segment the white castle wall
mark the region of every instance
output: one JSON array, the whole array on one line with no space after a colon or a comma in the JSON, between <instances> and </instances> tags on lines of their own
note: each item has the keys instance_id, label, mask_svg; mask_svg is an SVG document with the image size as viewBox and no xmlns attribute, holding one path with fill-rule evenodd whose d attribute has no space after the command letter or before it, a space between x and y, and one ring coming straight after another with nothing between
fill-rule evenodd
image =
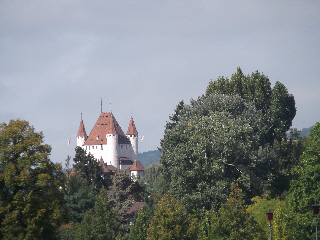
<instances>
[{"instance_id":1,"label":"white castle wall","mask_svg":"<svg viewBox=\"0 0 320 240\"><path fill-rule=\"evenodd\" d=\"M130 156L130 157L132 160L133 161L139 160L138 157L138 135L136 134L134 135L127 135L127 136L130 140L132 148L132 150Z\"/></svg>"},{"instance_id":2,"label":"white castle wall","mask_svg":"<svg viewBox=\"0 0 320 240\"><path fill-rule=\"evenodd\" d=\"M77 136L77 146L83 146L83 145L85 141L86 140L84 136Z\"/></svg>"},{"instance_id":3,"label":"white castle wall","mask_svg":"<svg viewBox=\"0 0 320 240\"><path fill-rule=\"evenodd\" d=\"M107 134L106 136L107 140L106 153L106 159L104 159L104 163L105 161L109 165L111 161L111 165L112 165L118 169L119 169L119 163L118 158L119 160L118 151L118 139L117 134Z\"/></svg>"}]
</instances>

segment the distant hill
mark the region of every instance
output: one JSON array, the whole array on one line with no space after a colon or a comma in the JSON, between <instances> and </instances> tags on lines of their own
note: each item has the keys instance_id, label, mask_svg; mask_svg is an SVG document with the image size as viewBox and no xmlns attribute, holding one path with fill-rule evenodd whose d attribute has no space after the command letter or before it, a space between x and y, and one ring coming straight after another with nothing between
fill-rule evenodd
<instances>
[{"instance_id":1,"label":"distant hill","mask_svg":"<svg viewBox=\"0 0 320 240\"><path fill-rule=\"evenodd\" d=\"M138 153L139 159L139 160L144 167L146 167L151 164L159 161L161 154L159 150L153 150L155 151L151 151L140 153Z\"/></svg>"}]
</instances>

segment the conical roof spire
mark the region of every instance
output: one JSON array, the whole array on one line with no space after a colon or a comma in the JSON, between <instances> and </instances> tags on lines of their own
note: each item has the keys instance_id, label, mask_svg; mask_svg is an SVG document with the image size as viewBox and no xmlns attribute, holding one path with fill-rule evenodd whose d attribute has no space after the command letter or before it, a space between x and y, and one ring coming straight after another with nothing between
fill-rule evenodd
<instances>
[{"instance_id":1,"label":"conical roof spire","mask_svg":"<svg viewBox=\"0 0 320 240\"><path fill-rule=\"evenodd\" d=\"M138 133L137 131L132 117L131 117L127 133L127 135L137 135Z\"/></svg>"},{"instance_id":2,"label":"conical roof spire","mask_svg":"<svg viewBox=\"0 0 320 240\"><path fill-rule=\"evenodd\" d=\"M110 117L109 119L110 123L109 121L108 132L111 134L117 134L115 123L117 121L115 120L113 115L111 111L110 113Z\"/></svg>"},{"instance_id":3,"label":"conical roof spire","mask_svg":"<svg viewBox=\"0 0 320 240\"><path fill-rule=\"evenodd\" d=\"M82 117L82 112L81 114L81 119L79 128L78 132L77 137L81 136L82 137L87 137L87 136L83 122Z\"/></svg>"}]
</instances>

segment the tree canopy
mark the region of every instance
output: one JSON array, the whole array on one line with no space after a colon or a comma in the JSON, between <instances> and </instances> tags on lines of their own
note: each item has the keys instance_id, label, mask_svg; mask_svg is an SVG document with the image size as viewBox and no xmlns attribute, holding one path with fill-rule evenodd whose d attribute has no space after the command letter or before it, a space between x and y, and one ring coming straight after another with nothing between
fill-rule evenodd
<instances>
[{"instance_id":1,"label":"tree canopy","mask_svg":"<svg viewBox=\"0 0 320 240\"><path fill-rule=\"evenodd\" d=\"M213 207L218 210L220 203L226 201L230 187L230 182L238 182L249 198L261 194L268 179L268 174L275 157L271 149L264 145L264 139L267 131L264 117L261 111L257 110L253 104L247 102L238 95L233 96L218 94L211 94L206 96L202 96L195 100L191 100L189 105L180 102L170 120L166 125L165 134L160 144L162 155L160 161L163 167L162 173L169 182L168 187L176 198L182 201L188 210L195 209L209 209Z\"/></svg>"},{"instance_id":2,"label":"tree canopy","mask_svg":"<svg viewBox=\"0 0 320 240\"><path fill-rule=\"evenodd\" d=\"M296 114L295 101L293 95L288 93L287 89L283 84L278 81L275 84L273 88L271 88L271 84L269 78L262 73L262 74L257 71L249 75L245 76L239 66L235 74L232 75L230 81L228 78L220 77L216 80L210 82L206 90L206 94L209 95L214 92L223 94L234 95L239 95L248 102L252 102L256 107L257 109L262 111L268 121L268 135L267 141L272 144L275 139L279 141L284 138L286 133L292 125L292 121Z\"/></svg>"},{"instance_id":3,"label":"tree canopy","mask_svg":"<svg viewBox=\"0 0 320 240\"><path fill-rule=\"evenodd\" d=\"M49 157L51 149L49 145L43 143L43 136L42 132L38 133L28 122L19 120L11 120L8 124L4 123L0 125L0 225L0 239L56 239L59 227L63 219L64 213L64 202L63 193L59 188L64 185L64 175L60 164L55 164L50 161Z\"/></svg>"},{"instance_id":4,"label":"tree canopy","mask_svg":"<svg viewBox=\"0 0 320 240\"><path fill-rule=\"evenodd\" d=\"M289 228L291 229L289 239L314 239L314 219L311 207L316 201L318 203L320 199L320 148L320 123L317 122L310 131L310 137L307 143L306 149L301 156L298 165L293 169L293 173L296 177L290 182L290 193L287 197L288 207L289 207L288 220Z\"/></svg>"},{"instance_id":5,"label":"tree canopy","mask_svg":"<svg viewBox=\"0 0 320 240\"><path fill-rule=\"evenodd\" d=\"M153 218L147 230L147 240L154 240L168 239L177 240L183 239L187 240L189 239L191 240L196 239L197 235L197 219L192 219L191 217L180 203L168 192L167 192L159 202L156 206Z\"/></svg>"},{"instance_id":6,"label":"tree canopy","mask_svg":"<svg viewBox=\"0 0 320 240\"><path fill-rule=\"evenodd\" d=\"M215 211L211 210L209 218L209 222L205 217L202 223L207 225L206 227L202 227L202 229L207 229L205 234L200 234L201 238L198 239L202 239L257 239L257 240L268 239L261 225L254 219L252 215L247 212L247 207L244 203L244 196L241 189L236 184L232 183L231 186L231 191L228 199L226 203L223 203L221 207L217 213ZM265 216L265 212L263 215Z\"/></svg>"}]
</instances>

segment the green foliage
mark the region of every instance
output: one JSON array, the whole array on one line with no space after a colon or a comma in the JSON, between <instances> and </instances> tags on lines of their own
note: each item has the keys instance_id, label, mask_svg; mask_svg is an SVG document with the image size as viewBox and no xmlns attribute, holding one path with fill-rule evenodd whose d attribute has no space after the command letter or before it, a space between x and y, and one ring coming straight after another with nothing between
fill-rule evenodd
<instances>
[{"instance_id":1,"label":"green foliage","mask_svg":"<svg viewBox=\"0 0 320 240\"><path fill-rule=\"evenodd\" d=\"M286 239L287 233L285 213L287 208L286 201L281 201L278 199L272 199L268 200L257 196L252 199L254 203L248 206L247 210L263 228L265 231L265 236L268 237L269 235L269 227L268 229L269 222L267 219L266 214L269 210L273 211L274 215L272 223L273 225L272 229L273 233L273 239Z\"/></svg>"},{"instance_id":2,"label":"green foliage","mask_svg":"<svg viewBox=\"0 0 320 240\"><path fill-rule=\"evenodd\" d=\"M69 212L69 221L76 222L80 223L82 220L87 210L93 209L94 205L96 189L93 185L89 185L86 179L80 177L79 174L76 173L71 175L67 178L66 190L65 193L65 198Z\"/></svg>"},{"instance_id":3,"label":"green foliage","mask_svg":"<svg viewBox=\"0 0 320 240\"><path fill-rule=\"evenodd\" d=\"M244 196L241 189L239 188L237 184L231 184L231 191L228 199L226 203L223 203L221 207L217 213L212 210L201 223L201 225L205 224L206 226L202 227L202 229L206 229L206 233L199 234L200 238L197 239L232 239L236 240L245 239L267 239L263 230L260 224L254 219L252 215L247 212L247 208L244 202Z\"/></svg>"},{"instance_id":4,"label":"green foliage","mask_svg":"<svg viewBox=\"0 0 320 240\"><path fill-rule=\"evenodd\" d=\"M75 156L73 160L75 164L73 165L73 169L69 169L66 174L67 178L65 193L65 197L69 211L69 220L71 221L80 223L82 220L87 210L93 210L95 199L95 195L97 195L101 188L107 188L111 181L108 175L104 180L102 177L103 170L101 164L90 154L87 155L85 150L80 147L76 147L75 152L76 150ZM68 169L69 165L70 157L68 156L66 162L66 166Z\"/></svg>"},{"instance_id":5,"label":"green foliage","mask_svg":"<svg viewBox=\"0 0 320 240\"><path fill-rule=\"evenodd\" d=\"M196 100L191 100L190 106L180 102L166 126L164 138L160 141L162 155L160 161L163 167L162 174L169 183L169 188L174 196L179 199L190 212L194 209L218 209L221 202L226 201L230 183L235 181L239 183L246 193L248 201L254 196L262 193L269 179L268 175L276 156L271 148L263 146L264 138L266 132L264 119L261 111L257 111L253 105L246 103L241 97L216 94L200 97Z\"/></svg>"},{"instance_id":6,"label":"green foliage","mask_svg":"<svg viewBox=\"0 0 320 240\"><path fill-rule=\"evenodd\" d=\"M43 136L41 132L37 133L34 129L27 121L19 120L11 120L8 124L4 123L0 125L0 225L0 239L57 239L58 227L60 226L64 212L64 202L63 193L59 188L64 185L64 175L60 164L54 164L49 159L51 149L49 145L43 143Z\"/></svg>"},{"instance_id":7,"label":"green foliage","mask_svg":"<svg viewBox=\"0 0 320 240\"><path fill-rule=\"evenodd\" d=\"M111 205L113 209L115 209L118 213L118 218L123 228L126 230L130 227L130 222L134 216L126 214L134 202L139 202L143 201L143 196L144 190L137 181L133 181L131 177L125 171L119 171L114 173L112 177L112 184L109 188L108 193L108 197Z\"/></svg>"},{"instance_id":8,"label":"green foliage","mask_svg":"<svg viewBox=\"0 0 320 240\"><path fill-rule=\"evenodd\" d=\"M273 180L268 183L270 184L268 187L270 193L265 195L272 198L279 197L283 200L289 192L290 184L290 180L294 178L294 176L292 173L292 169L299 163L299 159L301 155L305 149L305 139L302 139L298 141L293 141L291 140L287 141L283 141L280 143L276 142L273 146L274 151L277 153L277 161L274 161L269 177L269 178Z\"/></svg>"},{"instance_id":9,"label":"green foliage","mask_svg":"<svg viewBox=\"0 0 320 240\"><path fill-rule=\"evenodd\" d=\"M292 121L296 114L295 101L293 95L289 94L286 87L281 83L277 81L272 91L272 95L270 109L270 116L269 121L273 129L273 133L275 134L277 140L279 141L283 138L285 138L285 134L289 129L292 124Z\"/></svg>"},{"instance_id":10,"label":"green foliage","mask_svg":"<svg viewBox=\"0 0 320 240\"><path fill-rule=\"evenodd\" d=\"M273 229L273 233L274 239L279 240L285 240L289 239L289 234L290 230L287 225L287 219L286 215L288 211L288 207L286 203L286 201L278 201L276 208L274 212Z\"/></svg>"},{"instance_id":11,"label":"green foliage","mask_svg":"<svg viewBox=\"0 0 320 240\"><path fill-rule=\"evenodd\" d=\"M137 218L133 225L131 226L130 231L130 240L139 240L146 239L147 237L147 230L152 219L154 210L153 207L148 206L144 206L142 207L141 207Z\"/></svg>"},{"instance_id":12,"label":"green foliage","mask_svg":"<svg viewBox=\"0 0 320 240\"><path fill-rule=\"evenodd\" d=\"M290 128L289 137L289 139L294 140L298 140L302 138L301 133L301 131L299 130L296 129L298 128Z\"/></svg>"},{"instance_id":13,"label":"green foliage","mask_svg":"<svg viewBox=\"0 0 320 240\"><path fill-rule=\"evenodd\" d=\"M187 213L186 209L182 207L180 203L168 192L164 196L158 203L156 206L153 218L147 230L147 239L149 240L158 239L156 240L167 239L178 240L182 239L187 240L189 239L192 240L197 238L197 230L198 222L196 218L192 219L190 215Z\"/></svg>"},{"instance_id":14,"label":"green foliage","mask_svg":"<svg viewBox=\"0 0 320 240\"><path fill-rule=\"evenodd\" d=\"M106 180L104 180L102 176L103 170L103 169L99 161L92 156L94 155L89 154L88 155L84 149L80 147L76 147L75 151L77 151L73 160L75 164L73 166L76 173L79 174L80 179L81 178L86 179L88 185L93 185L96 190L97 195L103 186L106 187Z\"/></svg>"},{"instance_id":15,"label":"green foliage","mask_svg":"<svg viewBox=\"0 0 320 240\"><path fill-rule=\"evenodd\" d=\"M146 186L147 193L148 192L156 192L160 190L161 186L161 180L159 177L162 169L162 165L159 163L152 163L152 164L145 168L144 176L142 178L140 182L143 182Z\"/></svg>"},{"instance_id":16,"label":"green foliage","mask_svg":"<svg viewBox=\"0 0 320 240\"><path fill-rule=\"evenodd\" d=\"M274 199L270 199L272 200L265 199L258 196L252 198L253 204L249 205L247 209L248 212L253 216L254 216L255 220L265 227L265 228L267 235L269 234L269 230L267 227L269 223L269 222L267 219L266 214L269 210L274 211L279 201L280 200Z\"/></svg>"},{"instance_id":17,"label":"green foliage","mask_svg":"<svg viewBox=\"0 0 320 240\"><path fill-rule=\"evenodd\" d=\"M103 240L111 240L115 239L119 232L119 225L116 219L116 214L112 209L108 199L106 191L102 188L98 197L97 195L94 210L96 211L88 210L86 213L82 221L77 230L78 239Z\"/></svg>"},{"instance_id":18,"label":"green foliage","mask_svg":"<svg viewBox=\"0 0 320 240\"><path fill-rule=\"evenodd\" d=\"M103 187L100 192L96 197L94 209L87 210L81 223L73 223L67 224L62 226L60 233L60 238L63 240L71 239L96 240L114 240L119 235L119 231L120 227L117 221L117 215L112 209L108 200L107 193Z\"/></svg>"},{"instance_id":19,"label":"green foliage","mask_svg":"<svg viewBox=\"0 0 320 240\"><path fill-rule=\"evenodd\" d=\"M206 91L206 95L209 95L214 92L223 94L234 95L236 94L240 96L248 102L252 102L256 107L257 109L262 111L268 121L268 133L266 141L273 145L274 139L281 141L292 124L292 121L296 114L295 101L293 95L289 94L285 86L277 81L273 89L271 88L271 84L269 78L263 74L262 74L257 71L247 76L243 74L240 68L237 68L237 72L232 75L231 79L221 77L214 81L210 81Z\"/></svg>"},{"instance_id":20,"label":"green foliage","mask_svg":"<svg viewBox=\"0 0 320 240\"><path fill-rule=\"evenodd\" d=\"M158 163L161 156L161 152L158 150L153 150L155 151L150 151L137 154L139 155L139 160L141 163L145 168L154 163Z\"/></svg>"},{"instance_id":21,"label":"green foliage","mask_svg":"<svg viewBox=\"0 0 320 240\"><path fill-rule=\"evenodd\" d=\"M289 209L288 214L288 225L291 230L290 232L289 239L310 239L314 238L314 217L312 213L311 207L315 202L319 202L320 190L320 123L317 122L310 132L310 137L307 143L306 149L300 158L299 164L293 169L293 173L298 177L290 182L290 193L287 197L287 200Z\"/></svg>"}]
</instances>

